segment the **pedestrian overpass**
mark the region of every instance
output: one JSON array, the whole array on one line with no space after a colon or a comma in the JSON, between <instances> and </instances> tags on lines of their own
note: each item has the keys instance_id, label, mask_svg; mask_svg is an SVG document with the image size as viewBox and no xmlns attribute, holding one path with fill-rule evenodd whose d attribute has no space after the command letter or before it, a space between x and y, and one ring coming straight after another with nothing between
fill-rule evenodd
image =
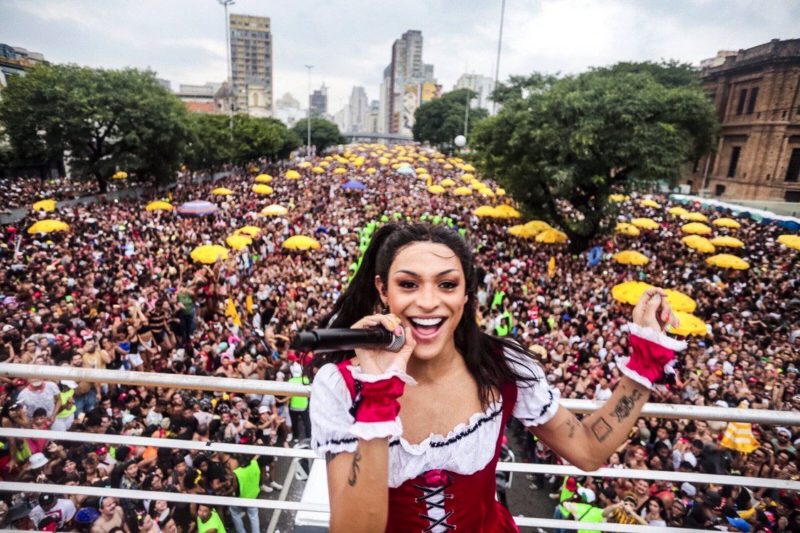
<instances>
[{"instance_id":1,"label":"pedestrian overpass","mask_svg":"<svg viewBox=\"0 0 800 533\"><path fill-rule=\"evenodd\" d=\"M402 144L409 144L414 142L413 137L400 134L368 132L345 132L341 134L346 138L347 142L381 144L391 145Z\"/></svg>"}]
</instances>

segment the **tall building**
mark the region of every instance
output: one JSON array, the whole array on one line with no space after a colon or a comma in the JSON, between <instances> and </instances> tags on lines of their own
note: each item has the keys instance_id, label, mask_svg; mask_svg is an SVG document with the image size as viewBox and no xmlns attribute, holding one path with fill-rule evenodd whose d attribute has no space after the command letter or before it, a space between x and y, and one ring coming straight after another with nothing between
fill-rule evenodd
<instances>
[{"instance_id":1,"label":"tall building","mask_svg":"<svg viewBox=\"0 0 800 533\"><path fill-rule=\"evenodd\" d=\"M285 93L281 98L276 101L274 117L281 121L288 127L293 127L297 121L306 118L306 111L301 108L300 102L289 93Z\"/></svg>"},{"instance_id":2,"label":"tall building","mask_svg":"<svg viewBox=\"0 0 800 533\"><path fill-rule=\"evenodd\" d=\"M384 82L382 86L381 96L385 101L385 125L387 133L397 133L410 136L416 109L430 97L438 95L439 89L435 82L433 65L425 64L422 59L423 51L423 34L417 30L409 30L393 43L390 64L384 71Z\"/></svg>"},{"instance_id":3,"label":"tall building","mask_svg":"<svg viewBox=\"0 0 800 533\"><path fill-rule=\"evenodd\" d=\"M365 126L363 131L370 133L381 133L380 124L380 100L372 100L370 103L367 115Z\"/></svg>"},{"instance_id":4,"label":"tall building","mask_svg":"<svg viewBox=\"0 0 800 533\"><path fill-rule=\"evenodd\" d=\"M356 132L367 131L366 126L369 109L369 102L365 91L363 87L357 86L352 88L348 106L350 131Z\"/></svg>"},{"instance_id":5,"label":"tall building","mask_svg":"<svg viewBox=\"0 0 800 533\"><path fill-rule=\"evenodd\" d=\"M323 84L320 89L314 90L310 98L310 113L312 117L325 117L328 112L328 104L327 87Z\"/></svg>"},{"instance_id":6,"label":"tall building","mask_svg":"<svg viewBox=\"0 0 800 533\"><path fill-rule=\"evenodd\" d=\"M273 75L272 42L270 18L246 15L230 14L230 38L234 111L255 116L271 116L273 109Z\"/></svg>"},{"instance_id":7,"label":"tall building","mask_svg":"<svg viewBox=\"0 0 800 533\"><path fill-rule=\"evenodd\" d=\"M471 107L476 108L491 109L491 102L489 98L494 88L494 80L490 77L477 74L469 74L465 73L460 76L453 89L470 89L476 93L477 97L471 101Z\"/></svg>"},{"instance_id":8,"label":"tall building","mask_svg":"<svg viewBox=\"0 0 800 533\"><path fill-rule=\"evenodd\" d=\"M17 47L0 43L0 90L6 86L9 78L16 76L24 76L27 71L44 61L44 57L41 53L33 52L21 47Z\"/></svg>"},{"instance_id":9,"label":"tall building","mask_svg":"<svg viewBox=\"0 0 800 533\"><path fill-rule=\"evenodd\" d=\"M218 112L217 103L214 98L222 86L222 83L212 82L208 82L204 85L182 84L179 85L179 89L175 94L184 104L189 111L196 113L215 114Z\"/></svg>"},{"instance_id":10,"label":"tall building","mask_svg":"<svg viewBox=\"0 0 800 533\"><path fill-rule=\"evenodd\" d=\"M800 39L784 40L775 39L767 43L734 53L724 52L704 63L700 73L702 86L716 108L721 127L717 148L713 154L693 162L690 175L686 181L693 191L729 199L800 202Z\"/></svg>"}]
</instances>

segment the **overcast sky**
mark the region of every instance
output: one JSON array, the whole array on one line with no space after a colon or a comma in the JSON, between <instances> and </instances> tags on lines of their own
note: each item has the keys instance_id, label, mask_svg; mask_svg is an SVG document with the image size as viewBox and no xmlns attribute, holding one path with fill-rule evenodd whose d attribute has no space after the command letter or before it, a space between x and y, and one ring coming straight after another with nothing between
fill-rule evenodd
<instances>
[{"instance_id":1,"label":"overcast sky","mask_svg":"<svg viewBox=\"0 0 800 533\"><path fill-rule=\"evenodd\" d=\"M383 69L389 62L392 42L408 29L422 30L424 41L423 61L435 65L435 78L449 91L460 74L468 71L494 77L501 0L237 0L230 12L272 17L275 99L289 91L305 105L307 88L306 64L313 64L312 86L324 83L329 86L329 112L335 112L345 104L353 85L365 86L369 99L377 99ZM650 0L507 0L500 78L537 71L571 73L624 60L654 60L673 58L694 63L715 55L718 50L747 48L774 39L800 38L800 2L793 0ZM48 61L109 68L130 67L151 68L177 88L178 84L225 80L227 74L223 9L216 0L0 0L0 41L43 53Z\"/></svg>"}]
</instances>

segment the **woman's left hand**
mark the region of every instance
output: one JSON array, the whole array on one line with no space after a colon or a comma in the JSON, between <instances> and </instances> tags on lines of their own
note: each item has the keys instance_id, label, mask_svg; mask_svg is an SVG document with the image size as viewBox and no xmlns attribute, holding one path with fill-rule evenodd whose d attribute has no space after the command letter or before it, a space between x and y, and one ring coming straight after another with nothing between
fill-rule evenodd
<instances>
[{"instance_id":1,"label":"woman's left hand","mask_svg":"<svg viewBox=\"0 0 800 533\"><path fill-rule=\"evenodd\" d=\"M679 321L672 311L667 299L666 294L661 288L653 288L646 290L633 310L633 322L639 326L645 328L650 328L660 332L665 330L667 325L678 327Z\"/></svg>"}]
</instances>

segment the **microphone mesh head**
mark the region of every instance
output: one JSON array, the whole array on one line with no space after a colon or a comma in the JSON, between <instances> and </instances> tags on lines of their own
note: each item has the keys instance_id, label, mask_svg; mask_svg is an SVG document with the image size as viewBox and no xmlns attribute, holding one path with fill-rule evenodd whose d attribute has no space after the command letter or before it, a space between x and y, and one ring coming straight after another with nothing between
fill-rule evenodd
<instances>
[{"instance_id":1,"label":"microphone mesh head","mask_svg":"<svg viewBox=\"0 0 800 533\"><path fill-rule=\"evenodd\" d=\"M405 344L405 337L404 333L397 335L393 333L392 336L392 341L387 348L388 351L395 352L399 352Z\"/></svg>"}]
</instances>

